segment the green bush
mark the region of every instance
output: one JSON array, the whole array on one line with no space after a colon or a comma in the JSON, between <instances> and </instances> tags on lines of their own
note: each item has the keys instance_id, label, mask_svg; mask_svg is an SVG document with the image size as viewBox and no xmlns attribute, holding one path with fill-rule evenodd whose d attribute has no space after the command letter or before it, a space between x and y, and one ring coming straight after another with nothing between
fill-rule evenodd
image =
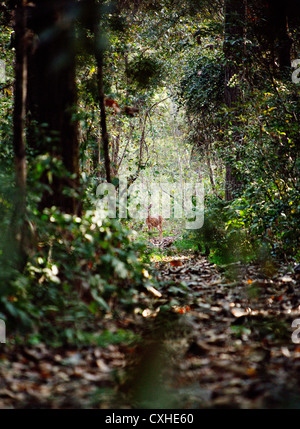
<instances>
[{"instance_id":1,"label":"green bush","mask_svg":"<svg viewBox=\"0 0 300 429\"><path fill-rule=\"evenodd\" d=\"M25 270L21 273L12 268L7 279L7 288L1 290L0 305L0 314L12 328L18 328L21 332L26 330L31 332L35 330L46 336L69 337L74 330L89 331L93 329L92 320L103 318L108 311L114 314L122 309L130 312L136 303L136 297L149 282L148 276L138 257L138 252L142 250L141 244L133 242L130 238L130 231L126 229L116 220L100 219L95 211L89 211L81 218L62 213L54 207L33 215L31 221L35 226L35 243L31 250ZM0 258L0 264L4 264L4 258Z\"/></svg>"}]
</instances>

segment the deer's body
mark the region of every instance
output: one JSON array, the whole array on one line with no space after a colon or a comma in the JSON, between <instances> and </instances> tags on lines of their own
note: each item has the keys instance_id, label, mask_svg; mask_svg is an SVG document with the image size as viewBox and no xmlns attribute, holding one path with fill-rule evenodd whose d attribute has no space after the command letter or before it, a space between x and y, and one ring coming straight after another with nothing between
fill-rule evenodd
<instances>
[{"instance_id":1,"label":"deer's body","mask_svg":"<svg viewBox=\"0 0 300 429\"><path fill-rule=\"evenodd\" d=\"M150 209L152 205L151 204L148 208L148 215L146 219L146 223L148 227L149 231L149 232L153 230L153 228L157 228L160 232L160 241L162 238L162 225L163 219L161 215L153 216L150 215Z\"/></svg>"}]
</instances>

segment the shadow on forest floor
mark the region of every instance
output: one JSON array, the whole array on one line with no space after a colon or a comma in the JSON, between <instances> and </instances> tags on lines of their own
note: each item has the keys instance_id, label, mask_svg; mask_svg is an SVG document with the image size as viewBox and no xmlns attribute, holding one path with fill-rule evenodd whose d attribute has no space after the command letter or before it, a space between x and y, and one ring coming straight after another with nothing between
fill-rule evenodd
<instances>
[{"instance_id":1,"label":"shadow on forest floor","mask_svg":"<svg viewBox=\"0 0 300 429\"><path fill-rule=\"evenodd\" d=\"M29 346L3 347L0 359L0 408L7 408L160 408L178 408L182 409L205 408L299 408L300 390L300 350L296 329L291 327L293 320L300 318L299 296L299 276L286 266L277 267L275 272L266 274L264 267L237 263L218 268L203 258L171 252L153 263L161 286L159 291L154 288L148 292L156 296L157 305L140 315L127 315L116 320L104 320L104 327L115 330L122 329L132 330L141 340L134 343L52 349L44 344ZM153 239L151 244L169 248L174 240L165 236L162 242ZM177 298L182 289L185 293L184 306ZM171 302L173 311L163 311L166 301Z\"/></svg>"}]
</instances>

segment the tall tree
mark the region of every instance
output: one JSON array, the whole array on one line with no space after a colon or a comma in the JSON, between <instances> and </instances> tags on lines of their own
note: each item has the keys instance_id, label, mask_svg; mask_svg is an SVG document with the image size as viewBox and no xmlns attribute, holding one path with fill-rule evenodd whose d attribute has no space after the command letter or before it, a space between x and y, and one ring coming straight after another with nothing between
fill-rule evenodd
<instances>
[{"instance_id":1,"label":"tall tree","mask_svg":"<svg viewBox=\"0 0 300 429\"><path fill-rule=\"evenodd\" d=\"M262 58L268 58L269 62L269 66L275 73L278 69L282 77L286 71L290 72L291 60L291 50L293 41L290 35L295 17L293 15L299 13L299 3L292 0L281 1L283 0L272 1L268 0L248 0L247 6L249 25L249 38L255 36L259 43L258 52L259 56L263 53Z\"/></svg>"},{"instance_id":2,"label":"tall tree","mask_svg":"<svg viewBox=\"0 0 300 429\"><path fill-rule=\"evenodd\" d=\"M94 1L95 5L94 6L96 12L94 18L95 55L97 66L97 73L98 93L101 116L100 122L101 126L102 136L102 140L104 159L104 163L106 175L106 179L109 184L111 181L111 170L109 150L109 137L107 127L106 113L105 104L105 98L103 80L103 73L104 59L103 36L101 33L99 26L100 22L100 18L99 9Z\"/></svg>"},{"instance_id":3,"label":"tall tree","mask_svg":"<svg viewBox=\"0 0 300 429\"><path fill-rule=\"evenodd\" d=\"M26 97L27 75L26 35L26 17L25 12L26 0L18 0L15 15L15 49L16 53L15 60L15 79L14 102L14 112L13 116L14 136L13 141L14 147L16 174L16 181L18 192L20 196L19 201L19 208L23 214L25 207L26 179L26 167L25 144L24 128L26 111Z\"/></svg>"},{"instance_id":4,"label":"tall tree","mask_svg":"<svg viewBox=\"0 0 300 429\"><path fill-rule=\"evenodd\" d=\"M237 83L232 82L233 78L238 75L241 69L244 50L244 34L245 12L245 5L243 0L226 0L224 5L225 9L225 31L224 52L226 60L225 73L225 90L224 94L225 98L225 102L229 109L231 109L232 119L231 123L233 127L237 125L238 107L240 100L240 90ZM228 202L233 199L235 193L240 185L236 176L234 165L231 163L227 163L226 168L225 191L225 198ZM234 138L237 145L239 144L240 136L235 133Z\"/></svg>"},{"instance_id":5,"label":"tall tree","mask_svg":"<svg viewBox=\"0 0 300 429\"><path fill-rule=\"evenodd\" d=\"M85 39L87 47L95 57L97 68L97 98L100 109L100 117L101 139L102 146L96 150L95 163L96 165L98 162L100 153L103 154L105 174L107 182L111 183L111 164L109 152L109 135L107 127L107 118L105 104L104 79L105 37L105 27L107 27L108 13L112 6L109 2L105 6L103 1L91 0L83 0L81 4L81 24L90 31L93 36L92 44L89 37Z\"/></svg>"},{"instance_id":6,"label":"tall tree","mask_svg":"<svg viewBox=\"0 0 300 429\"><path fill-rule=\"evenodd\" d=\"M15 77L14 100L13 125L14 132L13 135L13 143L15 160L16 198L12 222L12 230L13 236L17 239L18 245L17 257L21 259L21 266L23 263L25 254L24 243L26 233L25 229L26 193L26 164L25 141L24 129L26 110L27 63L26 47L28 34L26 32L26 0L18 0L16 5L15 16Z\"/></svg>"},{"instance_id":7,"label":"tall tree","mask_svg":"<svg viewBox=\"0 0 300 429\"><path fill-rule=\"evenodd\" d=\"M31 44L28 53L29 64L28 87L28 98L27 109L31 125L30 142L35 152L39 154L47 153L62 160L64 166L69 174L69 177L54 177L52 183L47 183L52 188L52 193L45 192L41 203L41 208L55 205L66 212L75 213L78 209L78 202L74 196L66 196L64 191L66 187L77 189L79 185L79 165L78 132L77 122L74 118L74 108L77 103L75 76L75 39L74 24L77 7L76 0L35 0L29 9L28 26L32 33ZM32 127L38 123L38 134L32 132Z\"/></svg>"}]
</instances>

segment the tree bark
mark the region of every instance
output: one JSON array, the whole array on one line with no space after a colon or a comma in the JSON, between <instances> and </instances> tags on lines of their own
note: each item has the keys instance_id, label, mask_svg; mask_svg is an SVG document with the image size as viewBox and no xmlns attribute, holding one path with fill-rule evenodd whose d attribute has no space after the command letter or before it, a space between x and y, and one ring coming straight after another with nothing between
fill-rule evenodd
<instances>
[{"instance_id":1,"label":"tree bark","mask_svg":"<svg viewBox=\"0 0 300 429\"><path fill-rule=\"evenodd\" d=\"M14 99L13 124L13 142L15 165L16 197L11 227L13 236L17 243L17 260L21 269L26 258L25 242L26 232L25 214L26 210L26 178L27 174L26 167L26 154L25 150L26 146L25 139L24 130L26 110L26 96L27 74L26 36L26 0L18 0L16 5L15 20L15 76Z\"/></svg>"},{"instance_id":2,"label":"tree bark","mask_svg":"<svg viewBox=\"0 0 300 429\"><path fill-rule=\"evenodd\" d=\"M111 165L109 151L109 136L107 128L107 124L105 104L105 99L103 79L104 55L105 50L103 41L104 35L101 29L101 15L100 4L95 0L82 0L81 4L82 8L81 19L81 24L91 32L93 36L93 40L92 45L88 44L92 49L96 60L97 68L98 102L99 100L100 114L101 142L102 144L98 155L104 158L104 166L106 179L108 183L111 183ZM99 173L101 170L99 167L98 169Z\"/></svg>"},{"instance_id":3,"label":"tree bark","mask_svg":"<svg viewBox=\"0 0 300 429\"><path fill-rule=\"evenodd\" d=\"M232 85L231 79L238 74L242 66L244 51L244 34L245 12L245 5L243 0L225 0L225 31L224 52L226 60L225 73L225 83L224 96L226 105L232 110L232 118L231 122L233 126L237 124L238 108L238 104L240 100L240 90L238 84ZM234 166L231 162L226 164L225 187L225 200L228 201L232 200L240 185L235 175ZM239 138L239 136L235 136L236 142Z\"/></svg>"},{"instance_id":4,"label":"tree bark","mask_svg":"<svg viewBox=\"0 0 300 429\"><path fill-rule=\"evenodd\" d=\"M24 129L26 110L26 96L27 74L26 38L26 17L25 12L26 0L18 0L15 17L15 77L14 100L13 127L14 127L13 142L15 159L16 177L16 183L19 195L19 208L21 208L21 213L24 213L25 209L26 181L26 165L25 142Z\"/></svg>"},{"instance_id":5,"label":"tree bark","mask_svg":"<svg viewBox=\"0 0 300 429\"><path fill-rule=\"evenodd\" d=\"M290 72L291 66L291 53L292 41L290 38L288 31L288 17L287 2L283 1L271 3L271 16L273 21L273 25L275 37L274 43L277 49L276 48L278 58L279 70L282 73Z\"/></svg>"},{"instance_id":6,"label":"tree bark","mask_svg":"<svg viewBox=\"0 0 300 429\"><path fill-rule=\"evenodd\" d=\"M106 176L107 183L111 183L111 171L109 151L109 137L107 129L106 111L105 106L104 100L103 77L103 51L101 48L99 49L96 48L95 57L96 55L97 69L98 92L99 94L99 102L101 114L100 121L102 133L102 140L104 157L104 161ZM95 37L97 37L98 32L95 32Z\"/></svg>"},{"instance_id":7,"label":"tree bark","mask_svg":"<svg viewBox=\"0 0 300 429\"><path fill-rule=\"evenodd\" d=\"M48 154L52 157L61 159L68 173L66 177L54 176L52 184L45 178L46 183L51 187L52 193L45 192L41 202L40 209L54 205L69 213L78 213L78 202L74 196L66 196L64 192L66 188L79 189L79 164L78 125L74 117L74 108L77 103L75 76L75 50L73 9L77 7L75 0L35 0L34 6L30 8L30 15L28 19L28 24L33 34L28 56L29 60L28 99L27 107L28 115L30 119L29 136L34 154Z\"/></svg>"}]
</instances>

